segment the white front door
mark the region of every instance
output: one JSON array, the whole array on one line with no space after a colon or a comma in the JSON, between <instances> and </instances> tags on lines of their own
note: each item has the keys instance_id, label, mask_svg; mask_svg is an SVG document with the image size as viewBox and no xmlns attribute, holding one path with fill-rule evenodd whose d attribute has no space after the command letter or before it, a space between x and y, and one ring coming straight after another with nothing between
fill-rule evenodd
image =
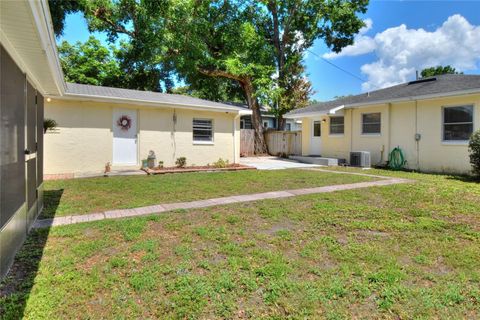
<instances>
[{"instance_id":1,"label":"white front door","mask_svg":"<svg viewBox=\"0 0 480 320\"><path fill-rule=\"evenodd\" d=\"M113 109L113 165L138 165L137 154L137 111L130 109Z\"/></svg>"},{"instance_id":2,"label":"white front door","mask_svg":"<svg viewBox=\"0 0 480 320\"><path fill-rule=\"evenodd\" d=\"M311 131L310 155L313 155L317 156L321 155L321 120L319 119L317 120L312 120Z\"/></svg>"}]
</instances>

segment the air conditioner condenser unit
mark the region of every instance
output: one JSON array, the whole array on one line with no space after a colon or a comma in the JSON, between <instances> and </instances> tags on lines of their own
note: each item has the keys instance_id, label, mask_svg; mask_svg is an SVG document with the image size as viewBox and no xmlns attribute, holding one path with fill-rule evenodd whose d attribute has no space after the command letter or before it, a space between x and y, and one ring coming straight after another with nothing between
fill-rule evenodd
<instances>
[{"instance_id":1,"label":"air conditioner condenser unit","mask_svg":"<svg viewBox=\"0 0 480 320\"><path fill-rule=\"evenodd\" d=\"M371 166L371 157L370 152L366 151L356 151L354 152L350 152L350 165L359 167L370 168Z\"/></svg>"}]
</instances>

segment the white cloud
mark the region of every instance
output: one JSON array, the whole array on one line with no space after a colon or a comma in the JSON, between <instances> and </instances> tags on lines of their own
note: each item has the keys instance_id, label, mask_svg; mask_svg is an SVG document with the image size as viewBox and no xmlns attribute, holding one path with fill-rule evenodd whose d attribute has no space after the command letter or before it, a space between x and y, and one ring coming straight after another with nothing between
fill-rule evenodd
<instances>
[{"instance_id":1,"label":"white cloud","mask_svg":"<svg viewBox=\"0 0 480 320\"><path fill-rule=\"evenodd\" d=\"M385 87L404 82L414 77L415 70L420 70L427 67L441 65L451 65L461 71L477 69L480 61L480 26L471 25L463 16L457 14L448 18L442 25L432 32L421 29L409 29L403 24L397 27L390 28L376 34L373 38L359 33L354 44L345 48L337 55L330 53L323 56L330 59L342 56L353 56L371 52L375 53L377 60L361 67L361 72L367 76L367 82L362 84L362 89L366 91Z\"/></svg>"},{"instance_id":2,"label":"white cloud","mask_svg":"<svg viewBox=\"0 0 480 320\"><path fill-rule=\"evenodd\" d=\"M365 35L373 26L373 20L369 19L364 20L365 26L360 29L358 34L354 37L354 44L347 46L339 53L330 52L323 55L323 58L330 59L336 58L344 56L355 56L365 54L373 51L376 47L374 39L370 37Z\"/></svg>"}]
</instances>

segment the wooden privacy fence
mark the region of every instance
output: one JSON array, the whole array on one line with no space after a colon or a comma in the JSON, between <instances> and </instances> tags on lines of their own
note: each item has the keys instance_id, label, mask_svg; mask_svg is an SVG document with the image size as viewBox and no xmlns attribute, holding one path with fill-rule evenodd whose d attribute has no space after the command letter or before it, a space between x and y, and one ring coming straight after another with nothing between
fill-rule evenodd
<instances>
[{"instance_id":1,"label":"wooden privacy fence","mask_svg":"<svg viewBox=\"0 0 480 320\"><path fill-rule=\"evenodd\" d=\"M269 130L265 132L265 137L270 155L275 155L275 156L283 154L290 155L300 155L302 142L301 139L301 131L279 131ZM250 156L254 155L254 129L240 129L240 152L241 156Z\"/></svg>"},{"instance_id":2,"label":"wooden privacy fence","mask_svg":"<svg viewBox=\"0 0 480 320\"><path fill-rule=\"evenodd\" d=\"M270 155L301 155L301 148L302 142L301 137L302 139L301 131L270 131L270 130L265 133L265 137Z\"/></svg>"}]
</instances>

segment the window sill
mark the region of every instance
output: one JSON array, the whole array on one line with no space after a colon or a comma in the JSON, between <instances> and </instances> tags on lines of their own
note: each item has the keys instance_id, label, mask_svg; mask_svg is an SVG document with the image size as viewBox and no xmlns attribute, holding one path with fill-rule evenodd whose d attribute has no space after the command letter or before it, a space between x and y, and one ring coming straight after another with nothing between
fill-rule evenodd
<instances>
[{"instance_id":1,"label":"window sill","mask_svg":"<svg viewBox=\"0 0 480 320\"><path fill-rule=\"evenodd\" d=\"M193 145L214 145L214 142L212 141L193 141Z\"/></svg>"},{"instance_id":2,"label":"window sill","mask_svg":"<svg viewBox=\"0 0 480 320\"><path fill-rule=\"evenodd\" d=\"M443 140L442 143L442 145L447 145L468 146L469 142L468 140L450 140L452 141L447 140Z\"/></svg>"},{"instance_id":3,"label":"window sill","mask_svg":"<svg viewBox=\"0 0 480 320\"><path fill-rule=\"evenodd\" d=\"M380 137L382 136L381 133L362 133L361 136L364 137Z\"/></svg>"},{"instance_id":4,"label":"window sill","mask_svg":"<svg viewBox=\"0 0 480 320\"><path fill-rule=\"evenodd\" d=\"M342 134L329 134L329 137L334 138L342 138L346 135Z\"/></svg>"}]
</instances>

